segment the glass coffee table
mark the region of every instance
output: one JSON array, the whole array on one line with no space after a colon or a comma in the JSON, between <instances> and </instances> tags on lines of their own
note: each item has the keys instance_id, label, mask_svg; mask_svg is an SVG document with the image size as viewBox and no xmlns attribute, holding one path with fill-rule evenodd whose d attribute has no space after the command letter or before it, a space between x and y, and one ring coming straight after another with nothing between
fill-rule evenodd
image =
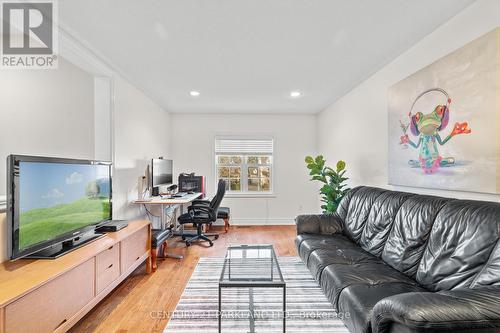
<instances>
[{"instance_id":1,"label":"glass coffee table","mask_svg":"<svg viewBox=\"0 0 500 333\"><path fill-rule=\"evenodd\" d=\"M221 332L222 328L222 288L249 288L249 318L250 332L255 332L254 299L254 288L282 288L282 320L283 332L285 332L286 322L286 287L276 255L272 245L233 245L228 247L225 257L224 263L219 282L218 315L218 331Z\"/></svg>"}]
</instances>

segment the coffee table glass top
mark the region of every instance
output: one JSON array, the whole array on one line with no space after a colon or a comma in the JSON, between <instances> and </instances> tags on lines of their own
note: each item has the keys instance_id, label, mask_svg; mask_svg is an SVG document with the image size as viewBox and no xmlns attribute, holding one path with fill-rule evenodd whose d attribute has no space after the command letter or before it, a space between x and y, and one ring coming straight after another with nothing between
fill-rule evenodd
<instances>
[{"instance_id":1,"label":"coffee table glass top","mask_svg":"<svg viewBox=\"0 0 500 333\"><path fill-rule=\"evenodd\" d=\"M220 285L229 287L248 286L281 286L285 284L280 267L278 262L272 245L233 245L228 247L225 258L224 264L219 283Z\"/></svg>"}]
</instances>

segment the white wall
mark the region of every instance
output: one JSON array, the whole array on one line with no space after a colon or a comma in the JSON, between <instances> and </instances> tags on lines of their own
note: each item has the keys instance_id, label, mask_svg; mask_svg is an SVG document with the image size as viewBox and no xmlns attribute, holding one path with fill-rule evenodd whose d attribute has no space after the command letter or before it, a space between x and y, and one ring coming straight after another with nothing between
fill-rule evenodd
<instances>
[{"instance_id":1,"label":"white wall","mask_svg":"<svg viewBox=\"0 0 500 333\"><path fill-rule=\"evenodd\" d=\"M388 131L387 94L388 88L395 83L480 36L500 26L500 1L492 0L479 0L440 27L411 48L318 115L317 121L318 129L318 151L325 155L327 159L345 159L352 185L371 185L388 188L388 173L387 135ZM452 197L491 200L498 201L500 196L467 192L445 191L402 187L398 189L422 193L428 193Z\"/></svg>"},{"instance_id":2,"label":"white wall","mask_svg":"<svg viewBox=\"0 0 500 333\"><path fill-rule=\"evenodd\" d=\"M176 177L181 172L195 172L206 177L207 183L208 197L213 197L215 190L215 174L214 139L216 135L272 135L275 139L274 168L274 197L268 198L225 198L222 205L231 207L233 224L291 224L296 215L302 212L318 212L317 186L309 181L309 177L304 162L304 156L315 154L316 140L316 121L314 115L239 115L217 114L172 114L172 154L174 161L174 169Z\"/></svg>"},{"instance_id":3,"label":"white wall","mask_svg":"<svg viewBox=\"0 0 500 333\"><path fill-rule=\"evenodd\" d=\"M1 70L0 82L0 197L6 193L6 156L10 154L26 154L72 158L114 160L113 198L114 218L134 218L140 215L139 209L129 203L137 198L138 179L142 175L150 158L161 155L168 156L169 148L169 114L118 75L110 73L113 77L103 77L93 72L85 70L60 57L58 70ZM7 259L6 238L6 217L4 212L0 211L0 262ZM114 117L112 120L109 111L114 98Z\"/></svg>"},{"instance_id":4,"label":"white wall","mask_svg":"<svg viewBox=\"0 0 500 333\"><path fill-rule=\"evenodd\" d=\"M71 63L60 58L58 70L2 70L0 77L0 195L4 195L6 191L6 157L10 154L21 154L89 159L94 159L94 76L80 69ZM6 248L5 244L6 234L5 214L0 212L0 262L6 259Z\"/></svg>"},{"instance_id":5,"label":"white wall","mask_svg":"<svg viewBox=\"0 0 500 333\"><path fill-rule=\"evenodd\" d=\"M27 154L76 158L94 158L94 77L61 58L58 70L2 70L0 76L0 88L1 94L0 105L0 195L6 193L6 157L10 154Z\"/></svg>"},{"instance_id":6,"label":"white wall","mask_svg":"<svg viewBox=\"0 0 500 333\"><path fill-rule=\"evenodd\" d=\"M136 218L140 213L139 207L130 203L138 198L138 189L140 177L145 174L150 158L161 156L170 159L170 118L169 113L165 111L139 90L118 76L114 81L114 163L113 186L113 218L118 219Z\"/></svg>"}]
</instances>

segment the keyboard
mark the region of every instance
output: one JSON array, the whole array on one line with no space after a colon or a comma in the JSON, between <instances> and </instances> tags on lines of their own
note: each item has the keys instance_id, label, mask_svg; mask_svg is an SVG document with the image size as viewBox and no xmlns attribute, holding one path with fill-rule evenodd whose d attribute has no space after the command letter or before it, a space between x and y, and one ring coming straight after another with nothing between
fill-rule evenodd
<instances>
[{"instance_id":1,"label":"keyboard","mask_svg":"<svg viewBox=\"0 0 500 333\"><path fill-rule=\"evenodd\" d=\"M185 196L189 193L185 192L179 192L177 193L172 195L173 198L180 198Z\"/></svg>"}]
</instances>

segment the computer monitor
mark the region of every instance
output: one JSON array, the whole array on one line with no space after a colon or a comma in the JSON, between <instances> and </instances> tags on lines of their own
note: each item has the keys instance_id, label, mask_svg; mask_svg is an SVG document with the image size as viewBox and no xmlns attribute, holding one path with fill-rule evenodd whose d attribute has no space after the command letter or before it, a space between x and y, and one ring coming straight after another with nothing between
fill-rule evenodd
<instances>
[{"instance_id":1,"label":"computer monitor","mask_svg":"<svg viewBox=\"0 0 500 333\"><path fill-rule=\"evenodd\" d=\"M155 158L157 159L152 159L151 168L151 185L153 189L161 186L165 186L172 185L173 181L173 161L168 159Z\"/></svg>"},{"instance_id":2,"label":"computer monitor","mask_svg":"<svg viewBox=\"0 0 500 333\"><path fill-rule=\"evenodd\" d=\"M179 192L201 192L205 197L205 178L202 176L196 176L193 174L180 174L178 180Z\"/></svg>"}]
</instances>

